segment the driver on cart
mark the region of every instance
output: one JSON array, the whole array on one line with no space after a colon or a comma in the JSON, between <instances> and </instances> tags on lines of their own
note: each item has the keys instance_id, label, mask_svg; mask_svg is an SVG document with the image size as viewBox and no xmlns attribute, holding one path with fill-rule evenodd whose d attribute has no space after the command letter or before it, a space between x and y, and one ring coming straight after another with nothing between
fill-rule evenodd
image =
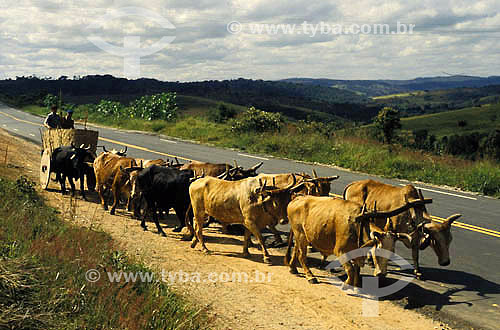
<instances>
[{"instance_id":1,"label":"driver on cart","mask_svg":"<svg viewBox=\"0 0 500 330\"><path fill-rule=\"evenodd\" d=\"M48 114L44 122L45 127L50 129L61 128L61 118L57 113L58 108L54 104L51 108L51 113Z\"/></svg>"}]
</instances>

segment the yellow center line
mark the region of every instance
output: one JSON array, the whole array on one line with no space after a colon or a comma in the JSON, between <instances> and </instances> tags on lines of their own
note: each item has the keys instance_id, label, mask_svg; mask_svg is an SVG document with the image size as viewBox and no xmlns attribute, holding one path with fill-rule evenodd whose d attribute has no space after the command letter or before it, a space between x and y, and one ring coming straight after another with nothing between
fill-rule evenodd
<instances>
[{"instance_id":1,"label":"yellow center line","mask_svg":"<svg viewBox=\"0 0 500 330\"><path fill-rule=\"evenodd\" d=\"M493 230L473 225L461 222L455 221L452 224L452 226L484 234L491 236L500 238L500 232ZM443 223L446 219L439 217L435 216L431 216L432 219L437 222ZM338 194L330 193L330 195L335 197L342 198L343 198L343 196Z\"/></svg>"},{"instance_id":2,"label":"yellow center line","mask_svg":"<svg viewBox=\"0 0 500 330\"><path fill-rule=\"evenodd\" d=\"M142 147L114 140L106 138L100 137L99 136L99 140L100 140L120 145L129 147L135 149L149 152L165 156L172 157L172 158L176 157L183 160L190 161L194 161L191 159L187 158L170 154L157 151Z\"/></svg>"},{"instance_id":3,"label":"yellow center line","mask_svg":"<svg viewBox=\"0 0 500 330\"><path fill-rule=\"evenodd\" d=\"M170 157L176 157L180 159L188 161L192 161L192 159L187 158L157 151L135 145L122 142L106 138L100 137L99 136L99 140L125 146L132 148L165 156ZM469 224L456 221L451 225L461 228L495 237L500 237L500 232ZM0 110L0 113L4 115L17 121L22 122L33 125L40 126L42 124L21 119L6 113ZM432 216L433 220L443 223L446 219L440 218L441 217ZM330 193L330 195L335 197L342 198L344 197L341 195Z\"/></svg>"}]
</instances>

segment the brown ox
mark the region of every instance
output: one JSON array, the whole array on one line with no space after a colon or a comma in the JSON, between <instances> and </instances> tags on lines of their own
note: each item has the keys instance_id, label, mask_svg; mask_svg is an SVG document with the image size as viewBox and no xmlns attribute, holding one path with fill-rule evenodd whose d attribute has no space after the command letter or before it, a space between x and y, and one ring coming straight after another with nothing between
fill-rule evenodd
<instances>
[{"instance_id":1,"label":"brown ox","mask_svg":"<svg viewBox=\"0 0 500 330\"><path fill-rule=\"evenodd\" d=\"M257 175L256 171L263 165L263 161L246 170L241 167L237 165L236 160L234 167L228 164L218 164L195 161L185 164L180 167L181 170L189 169L194 171L198 175L203 172L205 176L218 177L223 175L222 179L231 180L231 181L238 180L250 177L253 177Z\"/></svg>"},{"instance_id":2,"label":"brown ox","mask_svg":"<svg viewBox=\"0 0 500 330\"><path fill-rule=\"evenodd\" d=\"M309 176L304 173L300 174L285 173L279 174L260 174L258 177L268 183L272 182L272 186L279 188L284 188L288 186L297 178L297 184L304 182L303 189L295 191L298 194L302 194L318 196L328 196L330 191L331 182L339 178L339 176L323 177L318 177L315 170L313 170L313 177ZM274 246L281 244L283 242L279 231L273 226L268 226L269 229L275 237Z\"/></svg>"},{"instance_id":3,"label":"brown ox","mask_svg":"<svg viewBox=\"0 0 500 330\"><path fill-rule=\"evenodd\" d=\"M121 195L123 194L127 196L127 209L130 210L130 200L131 184L129 178L120 168L136 167L137 165L134 158L124 157L119 156L110 152L103 152L93 161L93 166L96 178L97 191L104 209L109 210L104 195L104 191L110 189L112 190L114 200L110 213L114 214Z\"/></svg>"},{"instance_id":4,"label":"brown ox","mask_svg":"<svg viewBox=\"0 0 500 330\"><path fill-rule=\"evenodd\" d=\"M450 264L449 248L452 238L450 229L453 222L462 215L456 214L451 216L442 224L430 221L432 220L426 209L425 204L419 204L419 205L405 212L391 218L390 229L399 233L407 233L412 236L412 240L402 240L406 247L412 249L412 257L415 269L414 270L415 275L420 278L422 275L419 268L419 249L424 250L430 243L436 254L440 265L445 266ZM398 187L371 180L363 180L348 184L344 190L344 199L349 200L372 207L376 203L377 208L383 212L402 205L409 200L423 199L422 193L413 186L409 184L403 187ZM378 220L377 225L383 226L382 221Z\"/></svg>"},{"instance_id":5,"label":"brown ox","mask_svg":"<svg viewBox=\"0 0 500 330\"><path fill-rule=\"evenodd\" d=\"M390 249L394 244L395 240L400 239L404 236L408 238L407 234L395 234L383 231L371 222L370 218L376 217L383 219L408 209L412 204L407 204L390 212L371 212L365 213L365 207L357 203L328 197L304 196L299 196L289 203L287 210L291 228L285 260L285 264L289 264L291 273L297 274L296 264L297 258L305 272L307 280L311 283L318 283L316 279L306 264L307 254L307 247L309 243L325 256L334 254L340 256L356 249L371 246L377 248ZM356 258L351 261L344 262L343 266L348 276L345 284L360 287L360 268L363 264L364 258ZM377 256L376 252L372 250L376 256L375 261L377 269L381 273L385 272L387 267L387 260ZM295 236L295 245L292 257L290 260L292 241Z\"/></svg>"},{"instance_id":6,"label":"brown ox","mask_svg":"<svg viewBox=\"0 0 500 330\"><path fill-rule=\"evenodd\" d=\"M243 256L249 256L248 247L251 233L257 238L263 253L264 262L270 263L270 256L264 243L261 230L268 226L275 226L280 219L286 219L286 207L295 191L303 188L303 183L295 186L295 180L288 186L282 189L267 190L274 187L266 187L258 177L254 177L236 181L227 181L211 177L204 177L191 184L189 191L194 217L194 231L195 235L192 241L191 247L195 247L200 241L203 251L209 252L203 240L202 230L204 222L209 215L224 223L231 224L242 224L245 228L243 251Z\"/></svg>"}]
</instances>

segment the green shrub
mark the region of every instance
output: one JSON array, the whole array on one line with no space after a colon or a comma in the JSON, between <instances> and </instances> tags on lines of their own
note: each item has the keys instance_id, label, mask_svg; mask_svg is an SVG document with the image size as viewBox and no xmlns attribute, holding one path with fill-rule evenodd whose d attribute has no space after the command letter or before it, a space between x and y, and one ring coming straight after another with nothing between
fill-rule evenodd
<instances>
[{"instance_id":1,"label":"green shrub","mask_svg":"<svg viewBox=\"0 0 500 330\"><path fill-rule=\"evenodd\" d=\"M178 109L176 101L176 93L159 93L161 94L147 95L130 103L129 114L131 118L140 118L148 120L156 120L160 119L162 120L171 121L175 119Z\"/></svg>"},{"instance_id":2,"label":"green shrub","mask_svg":"<svg viewBox=\"0 0 500 330\"><path fill-rule=\"evenodd\" d=\"M241 117L242 118L237 119L232 122L232 131L237 133L250 132L279 132L281 128L283 123L283 119L280 113L273 113L267 112L250 107Z\"/></svg>"},{"instance_id":3,"label":"green shrub","mask_svg":"<svg viewBox=\"0 0 500 330\"><path fill-rule=\"evenodd\" d=\"M235 117L237 113L235 109L231 107L226 106L223 102L217 106L217 108L208 112L208 120L212 122L219 123L223 123L227 121L227 120Z\"/></svg>"}]
</instances>

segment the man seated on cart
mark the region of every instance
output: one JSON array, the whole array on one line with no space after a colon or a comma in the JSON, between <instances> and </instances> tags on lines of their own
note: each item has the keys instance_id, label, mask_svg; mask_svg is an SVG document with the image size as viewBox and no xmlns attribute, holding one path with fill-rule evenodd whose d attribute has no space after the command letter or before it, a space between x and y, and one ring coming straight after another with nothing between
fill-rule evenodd
<instances>
[{"instance_id":1,"label":"man seated on cart","mask_svg":"<svg viewBox=\"0 0 500 330\"><path fill-rule=\"evenodd\" d=\"M67 112L67 116L62 118L61 119L61 128L66 129L74 129L74 121L72 118L73 111L72 109L68 109Z\"/></svg>"},{"instance_id":2,"label":"man seated on cart","mask_svg":"<svg viewBox=\"0 0 500 330\"><path fill-rule=\"evenodd\" d=\"M58 109L56 105L52 105L51 109L51 113L48 114L44 122L44 126L50 129L61 128L61 118L57 113Z\"/></svg>"}]
</instances>

